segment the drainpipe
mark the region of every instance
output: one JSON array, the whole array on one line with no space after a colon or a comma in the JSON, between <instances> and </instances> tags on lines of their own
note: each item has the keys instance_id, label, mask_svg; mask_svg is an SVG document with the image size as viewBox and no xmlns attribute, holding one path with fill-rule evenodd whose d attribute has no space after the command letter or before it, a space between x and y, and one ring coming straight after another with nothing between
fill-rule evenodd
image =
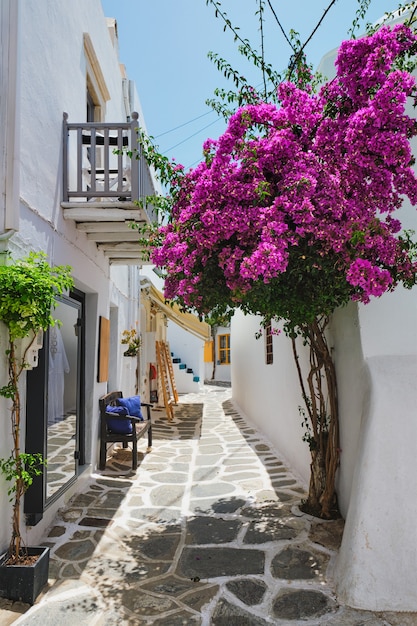
<instances>
[{"instance_id":1,"label":"drainpipe","mask_svg":"<svg viewBox=\"0 0 417 626\"><path fill-rule=\"evenodd\" d=\"M20 0L2 0L0 8L0 47L2 70L2 76L0 80L0 97L2 101L0 113L1 130L0 143L2 150L0 165L1 182L0 231L0 263L4 260L10 238L19 228L19 199L20 139L19 125L20 117L19 70L19 8Z\"/></svg>"},{"instance_id":2,"label":"drainpipe","mask_svg":"<svg viewBox=\"0 0 417 626\"><path fill-rule=\"evenodd\" d=\"M131 110L129 92L129 82L127 78L122 78L122 84L123 98L125 110L126 119L129 123L131 120Z\"/></svg>"}]
</instances>

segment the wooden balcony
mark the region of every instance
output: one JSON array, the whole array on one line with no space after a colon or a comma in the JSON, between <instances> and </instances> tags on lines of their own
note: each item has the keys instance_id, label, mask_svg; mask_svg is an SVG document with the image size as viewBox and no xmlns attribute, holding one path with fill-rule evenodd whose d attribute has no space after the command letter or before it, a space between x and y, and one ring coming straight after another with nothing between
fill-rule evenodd
<instances>
[{"instance_id":1,"label":"wooden balcony","mask_svg":"<svg viewBox=\"0 0 417 626\"><path fill-rule=\"evenodd\" d=\"M110 263L129 264L144 264L138 231L132 228L132 223L140 225L151 222L156 219L152 206L146 206L145 198L155 194L154 182L138 141L138 113L132 113L132 122L122 123L68 123L68 115L64 112L63 129L63 199L62 204L64 219L74 220L78 229L86 233L88 238L94 241L109 259Z\"/></svg>"}]
</instances>

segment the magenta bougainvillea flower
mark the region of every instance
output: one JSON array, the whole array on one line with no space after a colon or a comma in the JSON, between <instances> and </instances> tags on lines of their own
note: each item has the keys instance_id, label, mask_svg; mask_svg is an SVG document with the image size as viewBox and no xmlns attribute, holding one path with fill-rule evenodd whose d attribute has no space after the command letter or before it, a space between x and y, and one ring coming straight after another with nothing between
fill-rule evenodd
<instances>
[{"instance_id":1,"label":"magenta bougainvillea flower","mask_svg":"<svg viewBox=\"0 0 417 626\"><path fill-rule=\"evenodd\" d=\"M205 160L186 174L178 165L171 181L173 196L169 223L159 228L158 246L152 251L152 262L166 269L165 296L205 313L220 305L239 306L251 312L291 319L295 322L330 310L352 299L365 303L402 283L409 287L415 283L417 265L410 238L401 233L401 225L395 214L407 196L412 204L417 204L417 182L410 140L417 134L416 119L407 114L406 105L416 99L415 77L400 68L397 60L416 49L416 36L403 24L392 28L384 27L371 36L342 43L336 62L337 76L315 93L309 84L301 87L286 81L278 87L279 105L262 102L239 109L230 119L225 133L217 140L208 140L204 146Z\"/></svg>"}]
</instances>

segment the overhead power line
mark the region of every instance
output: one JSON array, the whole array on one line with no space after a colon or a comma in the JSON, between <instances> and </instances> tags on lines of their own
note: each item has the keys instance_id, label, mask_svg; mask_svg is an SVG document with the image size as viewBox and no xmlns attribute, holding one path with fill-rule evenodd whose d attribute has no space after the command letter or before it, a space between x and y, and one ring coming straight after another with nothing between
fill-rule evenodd
<instances>
[{"instance_id":1,"label":"overhead power line","mask_svg":"<svg viewBox=\"0 0 417 626\"><path fill-rule=\"evenodd\" d=\"M293 45L286 33L281 23L278 18L276 13L271 3L271 0L267 0L269 6L271 11L272 12L277 23L284 37L294 52L295 52L294 46Z\"/></svg>"},{"instance_id":2,"label":"overhead power line","mask_svg":"<svg viewBox=\"0 0 417 626\"><path fill-rule=\"evenodd\" d=\"M175 127L169 130L163 132L155 136L155 139L175 131L193 122L214 112L213 110L209 110L209 111L194 118Z\"/></svg>"},{"instance_id":3,"label":"overhead power line","mask_svg":"<svg viewBox=\"0 0 417 626\"><path fill-rule=\"evenodd\" d=\"M298 61L301 57L303 51L314 35L320 26L328 12L337 1L338 0L331 0L330 4L327 7L323 13L322 17L320 19L317 24L314 28L310 35L298 51L294 58L292 60L289 66L289 75L290 77L296 66Z\"/></svg>"},{"instance_id":4,"label":"overhead power line","mask_svg":"<svg viewBox=\"0 0 417 626\"><path fill-rule=\"evenodd\" d=\"M218 117L218 118L209 124L205 126L186 138L163 152L163 155L165 155L172 150L177 147L194 137L207 128L222 120L222 118Z\"/></svg>"}]
</instances>

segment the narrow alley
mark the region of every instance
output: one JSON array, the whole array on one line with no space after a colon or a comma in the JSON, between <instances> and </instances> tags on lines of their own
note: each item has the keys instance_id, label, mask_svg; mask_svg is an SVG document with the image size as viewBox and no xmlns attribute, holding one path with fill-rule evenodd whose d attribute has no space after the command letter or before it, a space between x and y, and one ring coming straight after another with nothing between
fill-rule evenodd
<instances>
[{"instance_id":1,"label":"narrow alley","mask_svg":"<svg viewBox=\"0 0 417 626\"><path fill-rule=\"evenodd\" d=\"M305 493L303 487L264 438L251 427L233 406L230 388L206 385L201 393L182 395L172 423L168 423L163 411L153 410L154 440L152 453L142 454L146 443L142 440L137 474L131 472L130 450L118 449L104 471L94 475L84 493L78 495L60 512L43 543L51 547L50 582L33 607L0 601L0 624L26 626L102 626L107 625L136 626L261 626L269 624L294 624L340 626L408 626L416 623L413 614L375 614L339 606L332 589L331 572L343 529L341 521L322 522L301 513L298 506Z\"/></svg>"}]
</instances>

